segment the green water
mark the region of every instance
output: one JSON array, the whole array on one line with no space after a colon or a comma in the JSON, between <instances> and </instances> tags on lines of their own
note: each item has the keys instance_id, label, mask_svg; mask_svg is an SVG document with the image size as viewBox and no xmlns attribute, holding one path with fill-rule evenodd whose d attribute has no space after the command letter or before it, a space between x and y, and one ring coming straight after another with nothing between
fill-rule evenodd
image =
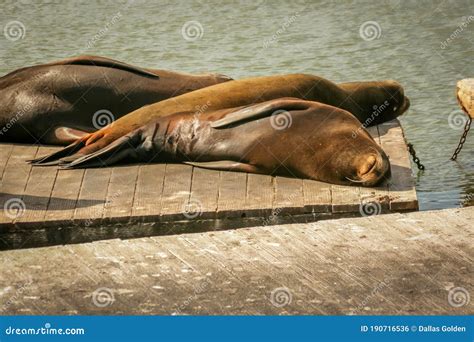
<instances>
[{"instance_id":1,"label":"green water","mask_svg":"<svg viewBox=\"0 0 474 342\"><path fill-rule=\"evenodd\" d=\"M103 55L138 65L197 73L209 71L224 73L236 78L270 74L302 72L316 74L337 82L357 80L396 79L404 85L413 105L401 120L408 140L413 143L426 169L423 174L415 174L417 190L422 209L456 207L474 195L474 133L470 135L457 164L448 160L456 146L462 129L452 122L450 126L447 117L456 118L458 108L454 93L456 80L474 76L474 4L473 0L459 1L419 1L329 2L256 0L252 1L138 1L130 2L86 1L36 2L20 1L0 1L0 24L7 33L0 37L0 74L20 67L81 54ZM11 29L11 21L18 21L23 25L18 32ZM359 31L368 25L369 29L365 35ZM369 28L375 28L372 36Z\"/></svg>"}]
</instances>

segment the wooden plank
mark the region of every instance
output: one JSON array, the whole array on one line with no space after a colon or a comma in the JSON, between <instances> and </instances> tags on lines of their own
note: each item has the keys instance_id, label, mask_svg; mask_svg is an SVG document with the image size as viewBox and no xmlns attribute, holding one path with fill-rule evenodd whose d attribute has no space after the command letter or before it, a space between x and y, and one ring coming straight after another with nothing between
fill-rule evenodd
<instances>
[{"instance_id":1,"label":"wooden plank","mask_svg":"<svg viewBox=\"0 0 474 342\"><path fill-rule=\"evenodd\" d=\"M191 187L191 182L193 167L187 165L175 164L166 164L166 170L164 184L161 207L161 218L166 221L167 220L179 219L183 220L187 219L184 215L186 209L189 202L189 199Z\"/></svg>"},{"instance_id":2,"label":"wooden plank","mask_svg":"<svg viewBox=\"0 0 474 342\"><path fill-rule=\"evenodd\" d=\"M45 221L52 222L53 220L57 224L66 224L64 225L72 224L73 217L84 173L84 170L58 170L48 206L45 215Z\"/></svg>"},{"instance_id":3,"label":"wooden plank","mask_svg":"<svg viewBox=\"0 0 474 342\"><path fill-rule=\"evenodd\" d=\"M92 224L98 224L102 222L102 217L105 210L107 191L111 173L111 168L96 168L92 169L86 169L83 174L83 178L81 183L79 183L78 191L77 204L73 213L73 218L75 222L88 226ZM85 170L73 170L76 171L83 171Z\"/></svg>"},{"instance_id":4,"label":"wooden plank","mask_svg":"<svg viewBox=\"0 0 474 342\"><path fill-rule=\"evenodd\" d=\"M24 193L31 169L31 165L25 162L26 160L34 158L38 149L38 145L14 145L10 157L4 170L3 177L0 189L0 204L2 208L8 207L8 208L0 211L0 224L10 223L24 214L27 209L22 198Z\"/></svg>"},{"instance_id":5,"label":"wooden plank","mask_svg":"<svg viewBox=\"0 0 474 342\"><path fill-rule=\"evenodd\" d=\"M220 173L217 171L203 169L195 167L193 170L192 182L190 200L187 209L187 214L188 218L193 219L215 218L216 216L219 187Z\"/></svg>"},{"instance_id":6,"label":"wooden plank","mask_svg":"<svg viewBox=\"0 0 474 342\"><path fill-rule=\"evenodd\" d=\"M27 209L24 215L18 218L15 222L24 224L27 223L30 225L42 225L45 217L46 212L53 188L57 172L57 168L39 167L33 167L31 170L27 185L23 196L23 200ZM47 155L58 150L58 147L50 147L40 146L36 155L37 156Z\"/></svg>"},{"instance_id":7,"label":"wooden plank","mask_svg":"<svg viewBox=\"0 0 474 342\"><path fill-rule=\"evenodd\" d=\"M322 213L331 212L332 195L331 192L331 185L327 183L303 179L304 204L305 212L316 213Z\"/></svg>"},{"instance_id":8,"label":"wooden plank","mask_svg":"<svg viewBox=\"0 0 474 342\"><path fill-rule=\"evenodd\" d=\"M9 158L13 149L13 144L3 144L0 149L0 182L3 178L3 174L7 164Z\"/></svg>"},{"instance_id":9,"label":"wooden plank","mask_svg":"<svg viewBox=\"0 0 474 342\"><path fill-rule=\"evenodd\" d=\"M273 206L274 215L285 214L294 214L303 213L305 204L303 190L303 179L281 177L277 176L275 179L275 198Z\"/></svg>"},{"instance_id":10,"label":"wooden plank","mask_svg":"<svg viewBox=\"0 0 474 342\"><path fill-rule=\"evenodd\" d=\"M387 212L390 208L390 200L388 184L388 179L383 182L383 183L376 187L366 188L368 187L360 187L360 210L361 215L366 216L376 215L383 212ZM380 138L377 126L372 126L367 128L367 130L372 137L376 141L378 145L382 147Z\"/></svg>"},{"instance_id":11,"label":"wooden plank","mask_svg":"<svg viewBox=\"0 0 474 342\"><path fill-rule=\"evenodd\" d=\"M408 153L405 142L403 132L398 120L393 120L378 126L379 133L383 149L390 158L391 168L391 179L389 182L390 211L411 210L418 210L418 203L416 195L414 180L411 173L411 166Z\"/></svg>"},{"instance_id":12,"label":"wooden plank","mask_svg":"<svg viewBox=\"0 0 474 342\"><path fill-rule=\"evenodd\" d=\"M126 222L130 220L134 198L136 183L138 175L138 165L131 165L129 166L113 167L107 192L106 203L103 218L106 222Z\"/></svg>"},{"instance_id":13,"label":"wooden plank","mask_svg":"<svg viewBox=\"0 0 474 342\"><path fill-rule=\"evenodd\" d=\"M474 233L474 207L324 221L305 224L282 225L127 240L110 240L76 245L4 251L0 260L0 281L8 285L3 295L9 302L8 315L30 314L59 315L65 312L77 314L168 315L172 314L213 315L289 314L294 315L328 314L335 315L470 315L474 306L461 291L459 305L449 304L453 289L461 287L469 293L472 280L472 267L474 259L470 243ZM102 307L94 305L93 296L100 288L114 300ZM283 300L278 303L272 295L277 289ZM81 273L80 286L70 286L77 278ZM21 299L14 295L16 289L22 289Z\"/></svg>"},{"instance_id":14,"label":"wooden plank","mask_svg":"<svg viewBox=\"0 0 474 342\"><path fill-rule=\"evenodd\" d=\"M273 207L274 195L274 177L266 175L256 174L247 174L247 191L245 205L246 212L253 216L267 216L270 214Z\"/></svg>"},{"instance_id":15,"label":"wooden plank","mask_svg":"<svg viewBox=\"0 0 474 342\"><path fill-rule=\"evenodd\" d=\"M217 218L235 217L246 216L245 206L246 204L247 182L247 173L221 171L220 175Z\"/></svg>"},{"instance_id":16,"label":"wooden plank","mask_svg":"<svg viewBox=\"0 0 474 342\"><path fill-rule=\"evenodd\" d=\"M360 210L360 187L352 186L345 186L332 184L331 187L332 200L331 204L333 213L345 213L349 212L356 213Z\"/></svg>"},{"instance_id":17,"label":"wooden plank","mask_svg":"<svg viewBox=\"0 0 474 342\"><path fill-rule=\"evenodd\" d=\"M136 188L134 202L132 210L132 215L135 219L143 221L155 220L158 219L161 211L161 199L165 176L166 164L148 164L146 165L140 165L139 168Z\"/></svg>"}]
</instances>

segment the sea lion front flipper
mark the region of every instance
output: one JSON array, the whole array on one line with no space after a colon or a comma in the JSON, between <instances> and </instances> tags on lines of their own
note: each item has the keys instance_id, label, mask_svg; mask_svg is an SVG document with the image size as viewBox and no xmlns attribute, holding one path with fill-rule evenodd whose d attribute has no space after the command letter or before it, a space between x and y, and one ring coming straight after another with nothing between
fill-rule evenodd
<instances>
[{"instance_id":1,"label":"sea lion front flipper","mask_svg":"<svg viewBox=\"0 0 474 342\"><path fill-rule=\"evenodd\" d=\"M156 74L142 68L128 64L112 59L98 56L86 55L81 56L73 57L49 63L44 65L82 65L99 66L112 68L119 69L157 78L160 76Z\"/></svg>"},{"instance_id":2,"label":"sea lion front flipper","mask_svg":"<svg viewBox=\"0 0 474 342\"><path fill-rule=\"evenodd\" d=\"M224 171L237 171L251 173L262 173L259 168L253 165L245 163L237 162L229 160L221 160L223 161L201 162L184 162L184 164L191 165L197 167L208 169Z\"/></svg>"},{"instance_id":3,"label":"sea lion front flipper","mask_svg":"<svg viewBox=\"0 0 474 342\"><path fill-rule=\"evenodd\" d=\"M249 120L253 120L268 116L280 110L282 111L286 111L298 109L304 109L308 107L309 102L301 99L286 97L260 103L248 106L229 113L223 118L215 121L211 123L211 127L216 128L221 128L233 124Z\"/></svg>"}]
</instances>

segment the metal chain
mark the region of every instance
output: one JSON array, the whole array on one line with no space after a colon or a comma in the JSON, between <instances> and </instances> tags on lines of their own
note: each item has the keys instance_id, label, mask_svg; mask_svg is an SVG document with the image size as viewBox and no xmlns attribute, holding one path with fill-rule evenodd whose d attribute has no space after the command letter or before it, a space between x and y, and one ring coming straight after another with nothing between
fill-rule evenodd
<instances>
[{"instance_id":1,"label":"metal chain","mask_svg":"<svg viewBox=\"0 0 474 342\"><path fill-rule=\"evenodd\" d=\"M458 146L453 154L453 155L451 158L451 160L455 161L457 158L466 140L467 135L470 129L472 119L473 118L469 117L465 125L463 134L459 142Z\"/></svg>"},{"instance_id":2,"label":"metal chain","mask_svg":"<svg viewBox=\"0 0 474 342\"><path fill-rule=\"evenodd\" d=\"M425 166L421 163L419 158L416 156L416 152L412 144L410 143L407 144L410 155L411 154L413 161L417 166L419 170L425 170Z\"/></svg>"}]
</instances>

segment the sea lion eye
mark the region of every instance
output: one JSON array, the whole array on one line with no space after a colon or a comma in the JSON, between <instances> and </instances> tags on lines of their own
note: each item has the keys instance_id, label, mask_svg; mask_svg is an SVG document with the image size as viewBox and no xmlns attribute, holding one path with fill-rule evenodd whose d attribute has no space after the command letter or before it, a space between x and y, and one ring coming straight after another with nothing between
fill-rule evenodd
<instances>
[{"instance_id":1,"label":"sea lion eye","mask_svg":"<svg viewBox=\"0 0 474 342\"><path fill-rule=\"evenodd\" d=\"M398 108L397 106L394 106L393 109L394 113Z\"/></svg>"}]
</instances>

